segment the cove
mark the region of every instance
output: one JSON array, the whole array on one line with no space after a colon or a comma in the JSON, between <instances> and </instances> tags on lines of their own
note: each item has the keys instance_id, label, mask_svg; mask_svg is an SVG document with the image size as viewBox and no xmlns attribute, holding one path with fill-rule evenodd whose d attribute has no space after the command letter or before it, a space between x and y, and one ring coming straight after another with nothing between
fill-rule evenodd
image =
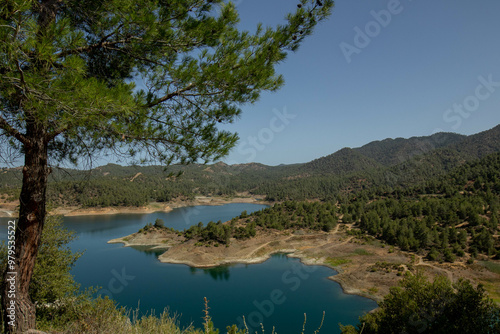
<instances>
[{"instance_id":1,"label":"cove","mask_svg":"<svg viewBox=\"0 0 500 334\"><path fill-rule=\"evenodd\" d=\"M209 299L210 314L215 325L223 333L227 325L236 324L243 329L243 315L250 330L261 332L259 323L263 322L266 332L271 332L273 325L278 333L301 333L305 312L307 317L305 333L313 333L318 327L325 311L325 319L320 333L340 333L338 323L356 324L359 316L377 307L374 301L359 296L344 294L339 284L328 279L336 271L323 266L305 266L297 259L281 254L275 254L265 263L248 265L238 264L207 269L196 269L185 265L160 263L156 258L163 251L127 247L117 244L107 244L108 240L130 234L158 218L163 219L166 226L181 230L199 222L226 221L246 210L248 213L268 207L260 204L240 204L234 203L221 206L201 206L181 208L165 213L64 217L64 224L68 229L76 231L78 238L69 245L75 251L86 251L71 272L82 288L100 286L100 294L110 296L121 305L144 314L153 312L158 316L167 306L171 314L177 314L181 326L192 324L197 327L201 327L204 307L203 298Z\"/></svg>"}]
</instances>

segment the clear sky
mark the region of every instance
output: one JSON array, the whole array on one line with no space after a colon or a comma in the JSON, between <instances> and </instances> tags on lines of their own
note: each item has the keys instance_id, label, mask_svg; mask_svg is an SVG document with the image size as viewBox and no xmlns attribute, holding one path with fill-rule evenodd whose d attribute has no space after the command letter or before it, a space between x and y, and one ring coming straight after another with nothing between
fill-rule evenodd
<instances>
[{"instance_id":1,"label":"clear sky","mask_svg":"<svg viewBox=\"0 0 500 334\"><path fill-rule=\"evenodd\" d=\"M296 53L292 53L277 70L285 76L285 86L278 92L264 94L256 104L243 107L243 117L225 129L238 132L241 138L239 144L224 161L228 163L258 162L271 165L305 162L330 154L344 147L359 147L371 141L399 137L426 136L438 131L472 134L489 129L500 123L500 1L496 0L358 0L337 0L330 20L318 25L314 35L310 36ZM243 28L251 31L258 21L270 26L281 22L286 12L294 9L297 1L283 0L236 0Z\"/></svg>"},{"instance_id":2,"label":"clear sky","mask_svg":"<svg viewBox=\"0 0 500 334\"><path fill-rule=\"evenodd\" d=\"M439 131L475 134L500 124L500 0L338 0L329 20L318 25L313 35L308 37L298 51L289 55L285 62L278 66L278 72L284 75L286 85L276 93L264 93L256 104L244 106L242 117L233 124L222 127L239 134L240 142L223 161L230 164L256 162L272 165L307 162L332 153L344 147L359 147L372 141L398 137L427 136ZM241 29L253 31L258 22L273 26L284 22L285 13L295 10L298 0L234 0L241 17ZM94 166L110 162L127 163L108 157L99 157L94 162Z\"/></svg>"}]
</instances>

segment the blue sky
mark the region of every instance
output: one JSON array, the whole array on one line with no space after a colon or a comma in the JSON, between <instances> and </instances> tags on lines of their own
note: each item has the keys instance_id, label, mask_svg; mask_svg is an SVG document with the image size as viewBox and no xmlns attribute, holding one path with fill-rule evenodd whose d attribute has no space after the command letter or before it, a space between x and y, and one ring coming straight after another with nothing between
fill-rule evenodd
<instances>
[{"instance_id":1,"label":"blue sky","mask_svg":"<svg viewBox=\"0 0 500 334\"><path fill-rule=\"evenodd\" d=\"M492 128L500 123L500 0L357 0L338 0L329 20L318 25L313 35L308 37L297 52L292 54L276 69L285 77L285 86L276 93L264 93L256 104L244 106L241 119L222 128L239 133L240 142L223 161L230 164L256 162L272 165L308 162L314 159L331 154L344 147L359 147L372 141L399 137L426 136L441 131L473 134ZM273 26L284 22L285 13L295 10L298 1L284 0L234 0L241 17L241 29L253 31L258 22ZM93 166L102 165L109 162L128 163L111 157L101 157L94 161Z\"/></svg>"},{"instance_id":2,"label":"blue sky","mask_svg":"<svg viewBox=\"0 0 500 334\"><path fill-rule=\"evenodd\" d=\"M305 162L330 154L344 147L359 147L371 141L399 137L424 136L439 131L472 134L489 129L500 123L500 0L471 0L380 0L360 1L338 0L330 20L319 24L314 34L308 38L297 52L290 54L285 62L278 67L278 72L284 75L286 83L277 93L265 93L256 104L243 107L243 115L237 122L224 128L239 133L241 139L238 146L223 160L228 163L258 162L271 165ZM296 2L288 0L236 0L242 28L252 30L258 21L270 26L282 22L285 13L294 9Z\"/></svg>"}]
</instances>

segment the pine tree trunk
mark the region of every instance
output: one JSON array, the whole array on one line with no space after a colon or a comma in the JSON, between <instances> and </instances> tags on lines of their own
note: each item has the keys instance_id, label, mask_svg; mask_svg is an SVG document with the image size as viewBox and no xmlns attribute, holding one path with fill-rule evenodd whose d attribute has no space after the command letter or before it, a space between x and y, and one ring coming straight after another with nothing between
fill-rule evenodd
<instances>
[{"instance_id":1,"label":"pine tree trunk","mask_svg":"<svg viewBox=\"0 0 500 334\"><path fill-rule=\"evenodd\" d=\"M8 265L2 283L2 299L4 326L5 333L22 333L35 327L35 307L29 296L29 285L32 275L39 247L46 214L46 195L47 181L49 173L47 147L44 130L36 125L28 125L28 133L31 139L29 144L24 145L25 155L25 165L23 169L23 180L20 198L20 207L19 218L16 222L15 243L15 262L12 267ZM12 291L15 286L15 297L12 297ZM13 314L15 318L9 317L9 314ZM15 283L11 285L12 281L15 277Z\"/></svg>"}]
</instances>

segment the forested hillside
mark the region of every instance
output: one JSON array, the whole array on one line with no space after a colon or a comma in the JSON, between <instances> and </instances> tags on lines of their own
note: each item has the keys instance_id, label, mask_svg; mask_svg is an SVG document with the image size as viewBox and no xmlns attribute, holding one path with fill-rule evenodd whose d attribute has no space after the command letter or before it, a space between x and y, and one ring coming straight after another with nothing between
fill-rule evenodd
<instances>
[{"instance_id":1,"label":"forested hillside","mask_svg":"<svg viewBox=\"0 0 500 334\"><path fill-rule=\"evenodd\" d=\"M332 155L315 160L299 168L310 171L306 174L298 174L293 177L266 183L259 187L258 191L267 195L270 200L285 200L289 199L300 200L314 198L325 200L333 198L338 195L375 187L384 187L388 190L394 187L409 187L446 174L453 169L464 164L481 158L491 153L500 152L500 125L492 129L475 135L467 136L445 133L439 133L431 136L406 139L389 139L368 144L358 149L344 149ZM339 166L352 166L351 172L341 168L339 174ZM311 173L316 168L321 172ZM341 162L335 157L344 158Z\"/></svg>"},{"instance_id":2,"label":"forested hillside","mask_svg":"<svg viewBox=\"0 0 500 334\"><path fill-rule=\"evenodd\" d=\"M228 224L210 222L206 227L201 224L183 232L188 239L196 238L203 242L228 243L232 237L239 239L254 237L258 229L295 230L303 229L328 232L335 227L337 223L354 224L354 229L350 232L359 235L368 234L390 245L397 246L403 250L419 252L433 260L453 262L457 258L473 259L479 254L500 257L499 223L500 209L500 153L495 153L475 162L469 163L455 169L446 175L410 188L396 188L390 192L386 192L381 187L343 196L339 195L337 200L322 202L304 202L288 201L249 215L244 212L238 219L234 219Z\"/></svg>"},{"instance_id":3,"label":"forested hillside","mask_svg":"<svg viewBox=\"0 0 500 334\"><path fill-rule=\"evenodd\" d=\"M383 167L382 164L378 163L373 159L366 156L350 148L344 148L331 155L317 159L305 164L299 168L299 171L303 173L309 173L309 175L327 174L344 175L348 173L369 171L373 169Z\"/></svg>"},{"instance_id":4,"label":"forested hillside","mask_svg":"<svg viewBox=\"0 0 500 334\"><path fill-rule=\"evenodd\" d=\"M430 136L416 137L412 137L408 139L401 138L391 139L387 139L380 141L375 141L354 150L365 156L370 158L385 166L393 166L409 159L415 156L424 154L433 150L446 147L460 142L468 136L452 133L445 133L441 132Z\"/></svg>"},{"instance_id":5,"label":"forested hillside","mask_svg":"<svg viewBox=\"0 0 500 334\"><path fill-rule=\"evenodd\" d=\"M500 152L500 125L490 130L471 136L466 136L448 133L440 133L426 137L400 138L377 141L355 149L345 148L329 156L317 159L305 164L270 166L254 163L235 165L228 165L220 162L212 165L191 164L187 166L171 165L166 168L158 166L122 166L110 164L87 171L53 168L48 189L49 197L53 206L73 205L87 207L126 206L141 206L151 202L165 202L176 198L191 199L198 195L209 196L233 196L239 193L264 195L271 201L315 199L332 200L340 195L375 187L384 187L388 192L394 187L409 187L443 175L466 162L473 161L495 152ZM0 169L0 194L11 200L17 199L20 189L22 173L20 168L8 169Z\"/></svg>"}]
</instances>

